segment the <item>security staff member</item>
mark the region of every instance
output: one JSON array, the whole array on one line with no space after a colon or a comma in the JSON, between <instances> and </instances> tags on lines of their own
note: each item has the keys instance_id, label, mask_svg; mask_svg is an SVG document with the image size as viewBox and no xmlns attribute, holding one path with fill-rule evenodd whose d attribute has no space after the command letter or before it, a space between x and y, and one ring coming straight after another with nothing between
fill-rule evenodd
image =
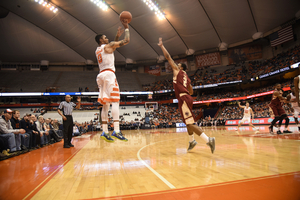
<instances>
[{"instance_id":1,"label":"security staff member","mask_svg":"<svg viewBox=\"0 0 300 200\"><path fill-rule=\"evenodd\" d=\"M64 142L64 146L62 147L66 148L75 147L73 146L75 145L71 144L73 129L73 123L72 112L74 107L78 109L80 108L81 100L81 99L79 96L77 99L78 102L77 107L75 103L71 102L71 97L70 95L66 95L65 97L65 101L62 101L59 106L58 109L58 113L62 116L63 120L63 125L64 131L63 129Z\"/></svg>"}]
</instances>

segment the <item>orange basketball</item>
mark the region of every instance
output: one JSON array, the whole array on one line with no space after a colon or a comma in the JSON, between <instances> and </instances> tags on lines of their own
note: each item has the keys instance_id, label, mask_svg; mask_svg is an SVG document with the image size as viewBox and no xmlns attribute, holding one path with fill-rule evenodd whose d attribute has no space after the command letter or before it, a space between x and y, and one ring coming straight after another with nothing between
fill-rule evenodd
<instances>
[{"instance_id":1,"label":"orange basketball","mask_svg":"<svg viewBox=\"0 0 300 200\"><path fill-rule=\"evenodd\" d=\"M128 23L130 23L132 19L132 16L130 12L128 11L123 11L122 13L121 11L120 18L121 22L122 20L127 19Z\"/></svg>"}]
</instances>

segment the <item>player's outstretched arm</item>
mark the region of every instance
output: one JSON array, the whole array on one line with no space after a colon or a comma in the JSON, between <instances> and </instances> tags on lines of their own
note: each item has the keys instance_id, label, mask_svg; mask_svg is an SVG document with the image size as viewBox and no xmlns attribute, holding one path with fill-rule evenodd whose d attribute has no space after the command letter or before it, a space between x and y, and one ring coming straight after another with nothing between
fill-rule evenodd
<instances>
[{"instance_id":1,"label":"player's outstretched arm","mask_svg":"<svg viewBox=\"0 0 300 200\"><path fill-rule=\"evenodd\" d=\"M241 106L239 101L238 104L239 108L245 108L245 106Z\"/></svg>"},{"instance_id":2,"label":"player's outstretched arm","mask_svg":"<svg viewBox=\"0 0 300 200\"><path fill-rule=\"evenodd\" d=\"M178 67L174 61L171 57L169 53L164 46L162 40L162 38L159 38L159 41L158 46L160 46L166 59L167 59L173 70L174 71L179 71Z\"/></svg>"},{"instance_id":3,"label":"player's outstretched arm","mask_svg":"<svg viewBox=\"0 0 300 200\"><path fill-rule=\"evenodd\" d=\"M298 76L294 78L294 84L295 90L296 100L298 103L298 107L300 105L299 100L299 77Z\"/></svg>"}]
</instances>

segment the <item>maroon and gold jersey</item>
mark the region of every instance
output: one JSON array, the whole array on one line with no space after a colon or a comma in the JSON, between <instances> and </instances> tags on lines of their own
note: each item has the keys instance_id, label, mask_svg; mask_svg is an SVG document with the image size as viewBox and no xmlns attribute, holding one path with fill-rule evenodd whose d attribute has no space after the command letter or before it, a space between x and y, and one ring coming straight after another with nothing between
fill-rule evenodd
<instances>
[{"instance_id":1,"label":"maroon and gold jersey","mask_svg":"<svg viewBox=\"0 0 300 200\"><path fill-rule=\"evenodd\" d=\"M272 99L269 105L276 106L282 107L280 106L282 106L282 102L280 100L277 96L274 96L274 95L275 89L272 95ZM281 91L278 92L282 95L284 93Z\"/></svg>"},{"instance_id":2,"label":"maroon and gold jersey","mask_svg":"<svg viewBox=\"0 0 300 200\"><path fill-rule=\"evenodd\" d=\"M175 78L173 78L173 86L175 91L175 95L178 100L179 98L179 94L181 93L185 93L189 94L188 87L189 86L191 82L188 76L185 71L182 70L181 69Z\"/></svg>"}]
</instances>

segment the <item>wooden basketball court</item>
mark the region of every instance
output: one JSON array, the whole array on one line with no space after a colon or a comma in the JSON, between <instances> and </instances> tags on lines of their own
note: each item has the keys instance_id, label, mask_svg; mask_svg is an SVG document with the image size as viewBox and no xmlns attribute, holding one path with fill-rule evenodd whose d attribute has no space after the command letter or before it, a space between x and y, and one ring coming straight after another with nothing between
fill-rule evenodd
<instances>
[{"instance_id":1,"label":"wooden basketball court","mask_svg":"<svg viewBox=\"0 0 300 200\"><path fill-rule=\"evenodd\" d=\"M122 131L129 140L127 143L119 141L108 143L100 139L100 133L89 133L73 139L75 148L63 149L61 142L9 159L0 162L1 183L0 190L0 199L30 199L43 200L104 199L177 199L265 199L300 200L300 136L295 126L290 128L295 134L270 135L266 126L261 126L259 132L255 132L246 126L239 132L234 131L232 127L205 128L205 133L216 138L216 151L213 155L199 136L194 136L198 144L191 152L187 153L188 141L188 136L185 128L138 130Z\"/></svg>"}]
</instances>

